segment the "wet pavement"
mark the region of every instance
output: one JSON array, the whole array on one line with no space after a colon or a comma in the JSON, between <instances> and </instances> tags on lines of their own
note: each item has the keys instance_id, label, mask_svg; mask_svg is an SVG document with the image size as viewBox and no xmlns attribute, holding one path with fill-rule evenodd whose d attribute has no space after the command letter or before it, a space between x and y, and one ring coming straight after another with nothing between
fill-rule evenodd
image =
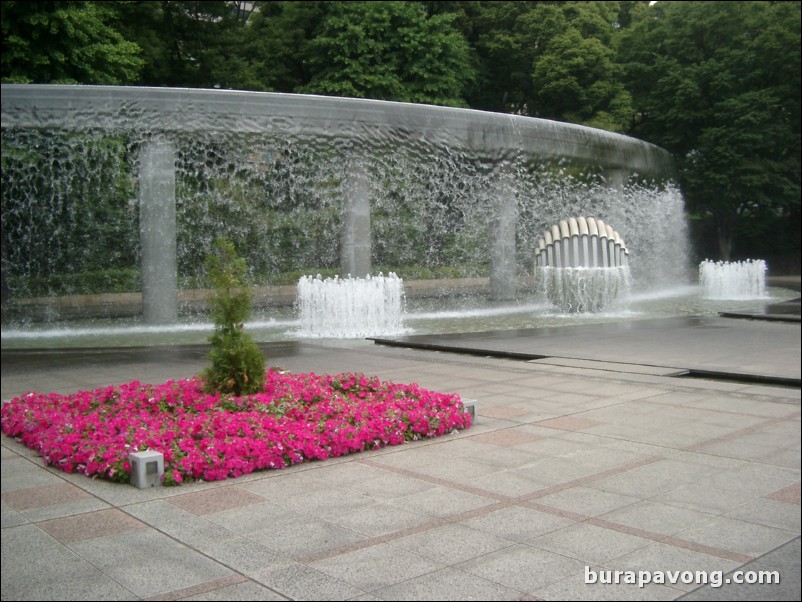
<instances>
[{"instance_id":1,"label":"wet pavement","mask_svg":"<svg viewBox=\"0 0 802 602\"><path fill-rule=\"evenodd\" d=\"M476 424L466 431L436 439L219 482L142 489L66 474L44 467L37 455L4 435L2 450L2 600L294 600L386 600L800 599L800 324L716 317L522 331L402 338L385 341L309 341L265 346L269 365L300 372L358 371L476 399ZM206 365L205 346L100 350L2 351L2 400L30 390L69 392L135 380L152 383L192 376ZM778 576L780 584L739 584L734 581Z\"/></svg>"},{"instance_id":2,"label":"wet pavement","mask_svg":"<svg viewBox=\"0 0 802 602\"><path fill-rule=\"evenodd\" d=\"M425 335L373 339L383 344L422 349L459 352L569 365L616 364L654 367L656 373L693 377L703 375L710 378L795 385L800 386L800 364L786 361L800 346L800 327L787 324L754 320L738 320L715 316L711 317L685 317L539 329L531 329L445 335Z\"/></svg>"}]
</instances>

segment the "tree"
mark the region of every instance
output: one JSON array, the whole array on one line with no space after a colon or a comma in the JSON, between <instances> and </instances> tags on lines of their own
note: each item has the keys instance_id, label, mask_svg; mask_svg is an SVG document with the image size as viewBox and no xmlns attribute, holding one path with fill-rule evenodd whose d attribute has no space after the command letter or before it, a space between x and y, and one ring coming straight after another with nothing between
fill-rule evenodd
<instances>
[{"instance_id":1,"label":"tree","mask_svg":"<svg viewBox=\"0 0 802 602\"><path fill-rule=\"evenodd\" d=\"M262 90L291 93L300 90L309 83L311 76L309 61L311 42L328 12L329 3L320 1L282 1L262 3L259 11L252 17L248 31L247 52L255 80L259 82Z\"/></svg>"},{"instance_id":2,"label":"tree","mask_svg":"<svg viewBox=\"0 0 802 602\"><path fill-rule=\"evenodd\" d=\"M311 76L309 83L297 91L333 95L465 107L464 90L473 77L468 43L453 24L454 17L446 14L429 17L420 2L331 2L320 31L310 43L308 61Z\"/></svg>"},{"instance_id":3,"label":"tree","mask_svg":"<svg viewBox=\"0 0 802 602\"><path fill-rule=\"evenodd\" d=\"M536 63L532 75L534 93L532 101L534 112L538 116L621 132L627 122L631 112L631 98L619 78L620 70L615 63L615 52L595 37L583 37L579 30L571 28L564 33L554 37L547 50Z\"/></svg>"},{"instance_id":4,"label":"tree","mask_svg":"<svg viewBox=\"0 0 802 602\"><path fill-rule=\"evenodd\" d=\"M473 60L477 67L478 76L476 82L469 90L468 100L471 107L491 111L527 114L527 100L531 95L531 72L537 45L538 32L529 25L536 24L551 29L547 18L527 20L536 3L524 1L501 1L497 2L432 2L430 8L432 12L448 11L452 14L467 15L467 19L459 19L459 22L467 21L463 28L473 50Z\"/></svg>"},{"instance_id":5,"label":"tree","mask_svg":"<svg viewBox=\"0 0 802 602\"><path fill-rule=\"evenodd\" d=\"M264 357L255 342L244 330L244 323L251 313L251 293L243 286L247 268L244 260L238 256L232 243L225 239L218 239L206 259L207 271L216 293L212 300L212 313L216 328L210 338L211 350L209 355L212 365L203 372L207 392L219 392L237 396L256 393L262 390L265 378Z\"/></svg>"},{"instance_id":6,"label":"tree","mask_svg":"<svg viewBox=\"0 0 802 602\"><path fill-rule=\"evenodd\" d=\"M259 2L250 3L229 1L169 0L156 1L108 2L119 15L119 29L126 38L136 41L143 49L144 66L140 83L147 85L213 88L230 88L260 90L265 89L254 75L248 50L250 18Z\"/></svg>"},{"instance_id":7,"label":"tree","mask_svg":"<svg viewBox=\"0 0 802 602\"><path fill-rule=\"evenodd\" d=\"M114 3L69 1L23 2L8 0L0 4L2 19L2 82L10 83L108 84L112 85L136 83L143 65L138 44L125 39L116 29Z\"/></svg>"},{"instance_id":8,"label":"tree","mask_svg":"<svg viewBox=\"0 0 802 602\"><path fill-rule=\"evenodd\" d=\"M623 2L516 2L463 3L443 3L471 15L471 43L475 49L480 72L479 85L473 88L469 99L472 107L572 122L621 132L627 124L630 114L630 98L621 80L622 71L617 62L617 44L619 36L619 17L626 12Z\"/></svg>"},{"instance_id":9,"label":"tree","mask_svg":"<svg viewBox=\"0 0 802 602\"><path fill-rule=\"evenodd\" d=\"M633 25L622 47L627 70L628 87L633 93L636 117L630 132L674 152L689 211L715 232L719 257L727 261L733 253L741 254L770 231L775 251L799 250L800 162L800 2L661 2L652 7L641 6L633 16ZM791 220L794 228L785 226Z\"/></svg>"}]
</instances>

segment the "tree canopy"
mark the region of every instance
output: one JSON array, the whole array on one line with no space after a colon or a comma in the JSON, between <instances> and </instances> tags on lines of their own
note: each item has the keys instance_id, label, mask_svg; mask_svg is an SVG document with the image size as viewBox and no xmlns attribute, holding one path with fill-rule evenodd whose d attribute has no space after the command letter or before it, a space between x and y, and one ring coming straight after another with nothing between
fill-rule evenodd
<instances>
[{"instance_id":1,"label":"tree canopy","mask_svg":"<svg viewBox=\"0 0 802 602\"><path fill-rule=\"evenodd\" d=\"M800 2L661 2L649 9L640 11L624 38L622 56L627 69L626 82L634 97L635 119L631 132L675 153L688 207L698 217L714 227L720 258L729 259L736 235L749 248L749 240L756 241L773 229L772 237L783 232L782 224L792 220L794 228L783 233L799 241L800 167Z\"/></svg>"},{"instance_id":2,"label":"tree canopy","mask_svg":"<svg viewBox=\"0 0 802 602\"><path fill-rule=\"evenodd\" d=\"M137 82L143 63L138 45L126 39L116 28L116 13L110 3L57 1L43 2L23 2L8 0L0 4L0 13L2 20L2 81L18 83L54 83L131 84Z\"/></svg>"},{"instance_id":3,"label":"tree canopy","mask_svg":"<svg viewBox=\"0 0 802 602\"><path fill-rule=\"evenodd\" d=\"M309 62L313 77L298 91L335 95L445 105L465 105L462 95L465 86L473 77L468 43L453 25L454 16L450 14L428 15L419 3L394 1L388 2L353 2L335 3L322 22L319 32L309 46Z\"/></svg>"}]
</instances>

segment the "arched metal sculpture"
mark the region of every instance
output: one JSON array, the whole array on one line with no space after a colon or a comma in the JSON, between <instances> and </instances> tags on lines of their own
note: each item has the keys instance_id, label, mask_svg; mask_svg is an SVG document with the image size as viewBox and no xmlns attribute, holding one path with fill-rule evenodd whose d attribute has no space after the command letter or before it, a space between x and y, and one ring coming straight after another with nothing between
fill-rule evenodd
<instances>
[{"instance_id":1,"label":"arched metal sculpture","mask_svg":"<svg viewBox=\"0 0 802 602\"><path fill-rule=\"evenodd\" d=\"M610 225L594 218L572 217L546 230L543 237L539 241L535 266L564 268L573 267L616 267L628 265L628 251L622 238Z\"/></svg>"},{"instance_id":2,"label":"arched metal sculpture","mask_svg":"<svg viewBox=\"0 0 802 602\"><path fill-rule=\"evenodd\" d=\"M550 227L539 241L535 258L536 279L541 283L548 299L566 312L596 312L602 310L629 289L629 253L621 236L608 224L594 218L572 217Z\"/></svg>"}]
</instances>

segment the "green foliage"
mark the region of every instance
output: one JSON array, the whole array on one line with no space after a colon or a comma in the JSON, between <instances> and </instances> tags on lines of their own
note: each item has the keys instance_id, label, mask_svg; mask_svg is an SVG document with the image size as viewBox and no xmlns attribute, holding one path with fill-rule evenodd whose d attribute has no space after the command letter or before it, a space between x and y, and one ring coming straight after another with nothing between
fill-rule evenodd
<instances>
[{"instance_id":1,"label":"green foliage","mask_svg":"<svg viewBox=\"0 0 802 602\"><path fill-rule=\"evenodd\" d=\"M622 48L627 66L627 82L633 94L637 118L631 131L675 153L688 208L700 219L711 223L703 230L717 233L719 258L726 259L740 252L734 241L761 238L772 232L777 250L799 251L799 238L783 237L787 220L799 224L800 186L800 2L661 2L636 14Z\"/></svg>"},{"instance_id":2,"label":"green foliage","mask_svg":"<svg viewBox=\"0 0 802 602\"><path fill-rule=\"evenodd\" d=\"M284 273L298 271L308 274L310 266L319 270L339 266L337 253L331 251L339 247L340 215L339 194L341 183L337 177L327 178L321 172L321 166L332 161L331 152L295 143L291 148L257 139L243 145L241 139L232 144L230 140L186 141L179 165L177 180L178 263L180 277L192 279L204 273L203 257L216 238L223 236L244 252L251 278L261 284L277 282L276 278ZM244 145L249 154L241 153ZM200 163L205 169L197 170Z\"/></svg>"},{"instance_id":3,"label":"green foliage","mask_svg":"<svg viewBox=\"0 0 802 602\"><path fill-rule=\"evenodd\" d=\"M540 116L614 130L622 130L630 115L630 98L618 76L620 69L614 64L615 52L596 38L584 38L578 29L571 29L552 39L548 49L537 62L533 70L532 81L537 93L535 106Z\"/></svg>"},{"instance_id":4,"label":"green foliage","mask_svg":"<svg viewBox=\"0 0 802 602\"><path fill-rule=\"evenodd\" d=\"M477 85L472 87L468 100L473 108L521 114L527 114L527 105L533 93L531 74L535 54L540 46L543 31L553 26L555 18L561 22L562 15L558 8L529 2L502 1L498 2L474 3L434 2L433 10L443 10L447 7L454 11L464 11L469 15L470 27L469 40L473 49L479 74Z\"/></svg>"},{"instance_id":5,"label":"green foliage","mask_svg":"<svg viewBox=\"0 0 802 602\"><path fill-rule=\"evenodd\" d=\"M311 74L309 65L310 47L313 39L328 11L328 2L310 1L260 2L260 9L251 18L247 32L247 50L255 78L263 90L283 92L295 92L308 84Z\"/></svg>"},{"instance_id":6,"label":"green foliage","mask_svg":"<svg viewBox=\"0 0 802 602\"><path fill-rule=\"evenodd\" d=\"M312 75L308 84L302 87L301 91L321 94L456 106L465 106L463 91L472 78L469 45L453 24L454 18L450 15L427 16L422 6L415 2L355 2L332 3L318 33L310 45L309 63Z\"/></svg>"},{"instance_id":7,"label":"green foliage","mask_svg":"<svg viewBox=\"0 0 802 602\"><path fill-rule=\"evenodd\" d=\"M138 45L125 39L115 28L114 3L77 1L25 2L6 0L0 4L2 16L2 81L8 83L110 84L116 85L136 82L143 64Z\"/></svg>"},{"instance_id":8,"label":"green foliage","mask_svg":"<svg viewBox=\"0 0 802 602\"><path fill-rule=\"evenodd\" d=\"M3 255L9 266L9 279L16 294L76 294L94 292L105 279L111 288L107 292L119 292L131 270L138 270L138 213L126 140L120 136L105 136L83 133L21 131L4 131L2 142L2 206Z\"/></svg>"},{"instance_id":9,"label":"green foliage","mask_svg":"<svg viewBox=\"0 0 802 602\"><path fill-rule=\"evenodd\" d=\"M137 268L110 268L108 269L74 273L61 273L50 275L46 277L12 274L9 283L10 289L16 297L41 296L80 295L92 294L133 292L141 290L141 271Z\"/></svg>"},{"instance_id":10,"label":"green foliage","mask_svg":"<svg viewBox=\"0 0 802 602\"><path fill-rule=\"evenodd\" d=\"M206 259L208 274L216 293L211 301L215 330L210 338L211 348L209 355L212 365L203 372L206 390L237 396L259 392L263 388L265 376L264 356L252 338L244 330L244 323L250 315L252 297L244 282L247 269L245 261L238 256L232 243L224 239L218 239Z\"/></svg>"},{"instance_id":11,"label":"green foliage","mask_svg":"<svg viewBox=\"0 0 802 602\"><path fill-rule=\"evenodd\" d=\"M480 74L480 85L473 88L469 101L472 107L540 117L588 125L621 132L628 123L631 109L630 98L621 81L621 69L617 57L617 46L620 35L620 21L628 8L627 3L617 2L502 2L481 3L436 3L450 5L454 11L467 11L472 25L470 41L476 53Z\"/></svg>"},{"instance_id":12,"label":"green foliage","mask_svg":"<svg viewBox=\"0 0 802 602\"><path fill-rule=\"evenodd\" d=\"M181 0L166 2L106 2L119 14L120 30L125 37L137 43L143 50L144 65L140 83L158 86L212 87L263 90L268 89L255 78L249 47L250 35L247 26L254 5L267 4L256 2L190 1Z\"/></svg>"},{"instance_id":13,"label":"green foliage","mask_svg":"<svg viewBox=\"0 0 802 602\"><path fill-rule=\"evenodd\" d=\"M489 275L490 268L489 261L483 264L462 262L458 264L432 267L423 265L381 265L375 267L374 272L380 272L384 274L395 273L406 281L419 280L454 279L479 277Z\"/></svg>"}]
</instances>

